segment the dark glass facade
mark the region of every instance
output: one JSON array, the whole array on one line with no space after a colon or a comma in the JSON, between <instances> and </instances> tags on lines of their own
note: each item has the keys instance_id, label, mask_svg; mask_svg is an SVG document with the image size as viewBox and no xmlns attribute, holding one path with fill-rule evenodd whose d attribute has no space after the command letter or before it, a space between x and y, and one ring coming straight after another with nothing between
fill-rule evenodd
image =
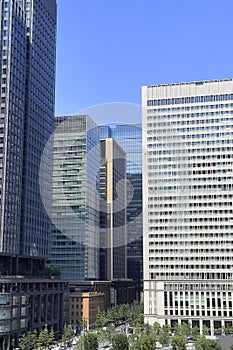
<instances>
[{"instance_id":1,"label":"dark glass facade","mask_svg":"<svg viewBox=\"0 0 233 350\"><path fill-rule=\"evenodd\" d=\"M4 273L23 273L27 270L32 273L42 266L49 253L50 225L50 220L44 210L39 189L39 173L41 156L47 141L53 130L54 109L56 28L56 0L28 0L18 1L0 0L1 33L0 70L0 91L1 95L0 124L0 216L0 270ZM41 179L42 183L49 183L51 179L51 171L48 169ZM52 153L49 153L47 161L51 164ZM52 193L48 191L47 195L50 199Z\"/></svg>"},{"instance_id":2,"label":"dark glass facade","mask_svg":"<svg viewBox=\"0 0 233 350\"><path fill-rule=\"evenodd\" d=\"M127 222L127 270L128 272L127 277L133 279L140 289L142 278L142 221L142 167L141 169L142 161L142 131L141 124L111 124L107 125L99 126L101 138L111 137L117 141L117 142L126 153L126 166L127 180L129 180L129 185L127 188L127 206L126 210ZM133 191L133 197L132 194L132 189Z\"/></svg>"},{"instance_id":3,"label":"dark glass facade","mask_svg":"<svg viewBox=\"0 0 233 350\"><path fill-rule=\"evenodd\" d=\"M126 176L126 162L125 153L115 140L111 138L107 138L100 141L100 156L100 203L100 280L110 280L123 278L127 278L126 241L126 186L124 180Z\"/></svg>"},{"instance_id":4,"label":"dark glass facade","mask_svg":"<svg viewBox=\"0 0 233 350\"><path fill-rule=\"evenodd\" d=\"M38 278L39 272L43 270L48 256L51 236L51 221L44 209L40 193L40 184L46 187L46 195L47 203L51 204L52 147L47 147L48 152L44 158L44 171L40 173L41 158L48 140L53 131L55 86L56 32L56 17L57 7L56 0L0 0L0 103L0 257L0 349L11 349L19 346L19 337L30 329L40 330L46 324L54 329L56 336L62 331L64 323L68 320L67 308L68 296L68 283L61 280L45 278Z\"/></svg>"}]
</instances>

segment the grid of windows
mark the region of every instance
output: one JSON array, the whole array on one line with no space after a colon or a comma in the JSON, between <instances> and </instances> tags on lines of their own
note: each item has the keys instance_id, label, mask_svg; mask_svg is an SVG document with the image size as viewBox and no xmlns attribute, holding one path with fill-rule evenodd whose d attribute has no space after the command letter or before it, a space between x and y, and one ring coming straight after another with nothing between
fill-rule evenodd
<instances>
[{"instance_id":1,"label":"grid of windows","mask_svg":"<svg viewBox=\"0 0 233 350\"><path fill-rule=\"evenodd\" d=\"M54 135L53 180L53 202L52 207L53 231L50 264L61 267L61 277L82 280L99 278L99 198L96 189L96 178L99 171L100 148L99 141L99 133L98 128L88 115L77 115L73 116L63 116L54 118L56 127Z\"/></svg>"},{"instance_id":2,"label":"grid of windows","mask_svg":"<svg viewBox=\"0 0 233 350\"><path fill-rule=\"evenodd\" d=\"M30 258L33 257L45 259L48 255L50 227L49 220L44 210L39 191L39 175L40 159L48 138L53 131L55 72L56 24L56 0L16 1L1 0L0 5L1 26L0 83L0 191L1 198L0 251L8 255L13 254ZM49 171L45 180L49 183L51 177ZM51 154L47 161L51 163Z\"/></svg>"},{"instance_id":3,"label":"grid of windows","mask_svg":"<svg viewBox=\"0 0 233 350\"><path fill-rule=\"evenodd\" d=\"M163 281L174 280L178 281L191 280L209 280L215 282L221 280L232 280L233 263L232 210L233 129L232 125L233 103L218 103L233 100L233 80L229 80L150 87L144 87L144 103L143 124L146 130L144 140L147 146L147 153L144 159L144 169L146 174L144 203L145 207L145 265L144 276L145 280ZM164 308L163 312L168 318L174 315L180 317L186 316L233 317L230 311L230 304L226 304L227 311L222 310L222 302L219 306L214 294L208 290L204 293L198 292L203 301L203 305L209 305L205 311L198 308L199 299L195 299L193 292L183 292L179 294L179 301L176 292L164 292ZM186 308L181 308L180 301Z\"/></svg>"},{"instance_id":4,"label":"grid of windows","mask_svg":"<svg viewBox=\"0 0 233 350\"><path fill-rule=\"evenodd\" d=\"M175 98L161 99L147 100L147 106L156 106L180 104L200 103L223 101L233 100L233 94L220 94L216 95L211 95L199 96L183 97Z\"/></svg>"}]
</instances>

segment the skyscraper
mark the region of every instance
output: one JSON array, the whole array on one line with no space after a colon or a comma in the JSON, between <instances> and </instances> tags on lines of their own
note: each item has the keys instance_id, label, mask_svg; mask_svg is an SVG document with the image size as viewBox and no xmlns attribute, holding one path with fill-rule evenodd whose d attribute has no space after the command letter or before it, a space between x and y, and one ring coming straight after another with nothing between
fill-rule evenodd
<instances>
[{"instance_id":1,"label":"skyscraper","mask_svg":"<svg viewBox=\"0 0 233 350\"><path fill-rule=\"evenodd\" d=\"M125 182L126 174L126 157L125 153L115 140L111 138L106 138L100 140L100 183L99 187L100 191L100 280L109 280L127 278L126 236L126 186Z\"/></svg>"},{"instance_id":2,"label":"skyscraper","mask_svg":"<svg viewBox=\"0 0 233 350\"><path fill-rule=\"evenodd\" d=\"M126 210L127 247L127 277L133 279L136 284L137 299L139 298L139 294L143 277L142 268L142 199L142 129L141 124L110 124L108 125L99 126L101 138L111 137L117 141L117 142L126 153L126 178L128 181L127 189Z\"/></svg>"},{"instance_id":3,"label":"skyscraper","mask_svg":"<svg viewBox=\"0 0 233 350\"><path fill-rule=\"evenodd\" d=\"M27 271L32 272L43 266L49 252L50 221L44 210L39 191L39 171L42 152L53 129L54 106L55 67L56 31L56 0L17 1L1 0L0 5L1 29L1 53L0 86L1 98L0 121L0 178L1 200L0 225L0 269L2 273L21 273ZM50 181L50 170L41 177L42 184ZM48 157L48 164L51 163L51 153Z\"/></svg>"},{"instance_id":4,"label":"skyscraper","mask_svg":"<svg viewBox=\"0 0 233 350\"><path fill-rule=\"evenodd\" d=\"M50 264L60 267L62 277L74 280L95 280L99 278L99 196L97 188L100 160L100 143L98 127L88 115L71 115L55 117L54 148L53 179L53 198L52 211L53 229Z\"/></svg>"},{"instance_id":5,"label":"skyscraper","mask_svg":"<svg viewBox=\"0 0 233 350\"><path fill-rule=\"evenodd\" d=\"M40 165L43 152L49 138L53 131L55 83L56 29L56 0L0 0L1 35L0 66L0 92L1 96L0 119L0 275L0 302L1 306L0 325L0 347L8 349L19 346L19 337L30 329L40 329L46 324L53 328L55 333L60 333L67 318L66 314L68 291L68 284L59 279L51 280L39 277L39 272L43 274L45 261L48 256L51 230L50 219L45 211L40 194L40 183L46 194L47 204L51 206L51 175L52 151L51 146L44 157L44 168L40 174Z\"/></svg>"},{"instance_id":6,"label":"skyscraper","mask_svg":"<svg viewBox=\"0 0 233 350\"><path fill-rule=\"evenodd\" d=\"M143 142L147 149L143 156L143 184L144 218L143 226L144 238L144 279L145 321L151 323L157 321L161 324L169 323L173 328L177 322L188 321L202 329L205 324L213 334L214 329L232 325L233 271L232 201L233 157L233 79L218 80L164 85L146 86L142 88L143 120Z\"/></svg>"}]
</instances>

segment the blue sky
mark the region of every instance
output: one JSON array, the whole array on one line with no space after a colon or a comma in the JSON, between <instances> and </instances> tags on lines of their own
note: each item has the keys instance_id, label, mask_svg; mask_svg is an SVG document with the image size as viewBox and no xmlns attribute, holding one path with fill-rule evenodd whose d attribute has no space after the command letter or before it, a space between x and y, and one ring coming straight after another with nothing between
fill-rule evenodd
<instances>
[{"instance_id":1,"label":"blue sky","mask_svg":"<svg viewBox=\"0 0 233 350\"><path fill-rule=\"evenodd\" d=\"M233 8L233 0L104 0L58 0L57 62L56 95L56 114L72 114L94 105L113 102L119 102L141 104L141 85L210 79L229 78L233 76L233 28L232 24ZM114 121L110 115L109 120L98 118L97 123L110 122L126 122L126 117L123 113ZM140 121L138 117L129 116L127 122Z\"/></svg>"}]
</instances>

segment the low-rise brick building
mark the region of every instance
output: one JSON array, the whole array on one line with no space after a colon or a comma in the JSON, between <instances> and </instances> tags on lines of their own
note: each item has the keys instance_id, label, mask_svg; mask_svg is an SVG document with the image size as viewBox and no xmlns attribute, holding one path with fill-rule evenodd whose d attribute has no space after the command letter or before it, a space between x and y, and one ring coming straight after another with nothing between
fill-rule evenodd
<instances>
[{"instance_id":1,"label":"low-rise brick building","mask_svg":"<svg viewBox=\"0 0 233 350\"><path fill-rule=\"evenodd\" d=\"M69 311L70 323L75 327L79 327L81 323L85 322L87 328L94 326L97 313L98 315L99 310L102 311L105 309L105 294L96 292L83 292L78 291L70 293L70 313Z\"/></svg>"}]
</instances>

